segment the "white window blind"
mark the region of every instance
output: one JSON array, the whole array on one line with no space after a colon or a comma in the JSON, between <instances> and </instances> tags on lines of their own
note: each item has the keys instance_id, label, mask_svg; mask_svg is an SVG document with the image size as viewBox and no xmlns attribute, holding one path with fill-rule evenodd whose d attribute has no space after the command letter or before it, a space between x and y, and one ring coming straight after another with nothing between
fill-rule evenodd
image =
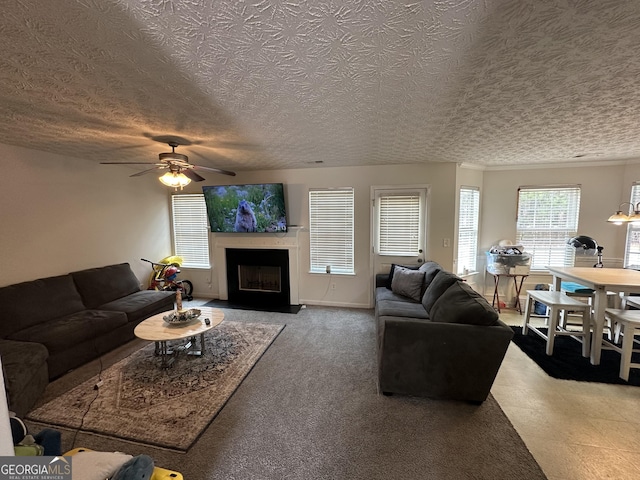
<instances>
[{"instance_id":1,"label":"white window blind","mask_svg":"<svg viewBox=\"0 0 640 480\"><path fill-rule=\"evenodd\" d=\"M624 264L625 268L640 269L640 223L635 222L627 224L627 234L625 250L625 257ZM630 202L635 206L640 202L640 184L634 184L632 185Z\"/></svg>"},{"instance_id":2,"label":"white window blind","mask_svg":"<svg viewBox=\"0 0 640 480\"><path fill-rule=\"evenodd\" d=\"M172 195L172 217L174 252L178 256L183 257L183 267L202 268L210 268L208 236L209 237L206 207L203 194Z\"/></svg>"},{"instance_id":3,"label":"white window blind","mask_svg":"<svg viewBox=\"0 0 640 480\"><path fill-rule=\"evenodd\" d=\"M382 255L405 256L418 256L421 243L422 219L422 208L423 202L420 192L414 193L384 193L377 196L378 206L378 221L377 254Z\"/></svg>"},{"instance_id":4,"label":"white window blind","mask_svg":"<svg viewBox=\"0 0 640 480\"><path fill-rule=\"evenodd\" d=\"M531 270L544 270L549 266L573 266L574 259L573 250L567 247L567 241L572 237L576 236L579 218L580 196L581 191L579 186L521 187L518 192L518 203L517 234L516 243L523 246L526 252L532 254Z\"/></svg>"},{"instance_id":5,"label":"white window blind","mask_svg":"<svg viewBox=\"0 0 640 480\"><path fill-rule=\"evenodd\" d=\"M343 188L339 189L313 189L309 191L310 251L310 272L325 272L327 266L331 266L331 273L354 273L354 193L353 188Z\"/></svg>"},{"instance_id":6,"label":"white window blind","mask_svg":"<svg viewBox=\"0 0 640 480\"><path fill-rule=\"evenodd\" d=\"M467 271L471 272L476 271L478 231L479 217L479 202L480 194L479 189L471 187L461 187L459 197L459 217L458 234L457 273L461 274Z\"/></svg>"}]
</instances>

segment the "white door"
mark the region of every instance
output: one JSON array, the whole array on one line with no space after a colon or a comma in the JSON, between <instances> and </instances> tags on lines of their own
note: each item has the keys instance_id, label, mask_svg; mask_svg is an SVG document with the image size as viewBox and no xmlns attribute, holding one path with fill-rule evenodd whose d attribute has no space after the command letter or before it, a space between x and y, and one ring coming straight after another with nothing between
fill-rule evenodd
<instances>
[{"instance_id":1,"label":"white door","mask_svg":"<svg viewBox=\"0 0 640 480\"><path fill-rule=\"evenodd\" d=\"M428 190L427 186L410 186L408 187L372 187L372 269L374 273L388 273L392 264L413 265L419 265L425 261L426 243L426 227L427 223L426 212Z\"/></svg>"}]
</instances>

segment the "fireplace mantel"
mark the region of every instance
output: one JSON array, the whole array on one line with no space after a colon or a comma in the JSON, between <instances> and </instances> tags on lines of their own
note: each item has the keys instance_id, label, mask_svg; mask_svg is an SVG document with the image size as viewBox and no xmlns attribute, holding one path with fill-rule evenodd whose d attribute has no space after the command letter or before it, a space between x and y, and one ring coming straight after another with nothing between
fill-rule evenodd
<instances>
[{"instance_id":1,"label":"fireplace mantel","mask_svg":"<svg viewBox=\"0 0 640 480\"><path fill-rule=\"evenodd\" d=\"M289 258L290 300L291 305L299 305L298 274L299 270L298 253L298 230L291 229L285 234L214 234L214 267L217 272L219 291L219 299L228 301L228 290L226 274L227 268L225 250L229 248L238 249L284 249L289 251Z\"/></svg>"}]
</instances>

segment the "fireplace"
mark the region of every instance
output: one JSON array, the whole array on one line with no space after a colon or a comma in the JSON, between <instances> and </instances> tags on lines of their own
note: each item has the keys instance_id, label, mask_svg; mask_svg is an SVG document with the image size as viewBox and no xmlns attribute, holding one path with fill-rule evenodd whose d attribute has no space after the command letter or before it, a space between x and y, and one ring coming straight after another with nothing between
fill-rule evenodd
<instances>
[{"instance_id":1,"label":"fireplace","mask_svg":"<svg viewBox=\"0 0 640 480\"><path fill-rule=\"evenodd\" d=\"M286 306L290 305L289 251L285 249L241 249L225 248L226 262L228 299L230 303L251 306L264 307Z\"/></svg>"}]
</instances>

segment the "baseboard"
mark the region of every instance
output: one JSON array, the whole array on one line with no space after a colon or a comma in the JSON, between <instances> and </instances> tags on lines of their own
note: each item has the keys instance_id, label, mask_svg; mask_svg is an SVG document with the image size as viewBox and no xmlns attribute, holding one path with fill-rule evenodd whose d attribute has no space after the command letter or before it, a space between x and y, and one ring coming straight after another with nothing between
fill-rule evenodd
<instances>
[{"instance_id":1,"label":"baseboard","mask_svg":"<svg viewBox=\"0 0 640 480\"><path fill-rule=\"evenodd\" d=\"M369 304L365 304L342 302L333 302L313 300L309 301L301 299L300 304L312 306L318 306L335 307L348 308L365 309L369 309L373 308L368 305Z\"/></svg>"}]
</instances>

